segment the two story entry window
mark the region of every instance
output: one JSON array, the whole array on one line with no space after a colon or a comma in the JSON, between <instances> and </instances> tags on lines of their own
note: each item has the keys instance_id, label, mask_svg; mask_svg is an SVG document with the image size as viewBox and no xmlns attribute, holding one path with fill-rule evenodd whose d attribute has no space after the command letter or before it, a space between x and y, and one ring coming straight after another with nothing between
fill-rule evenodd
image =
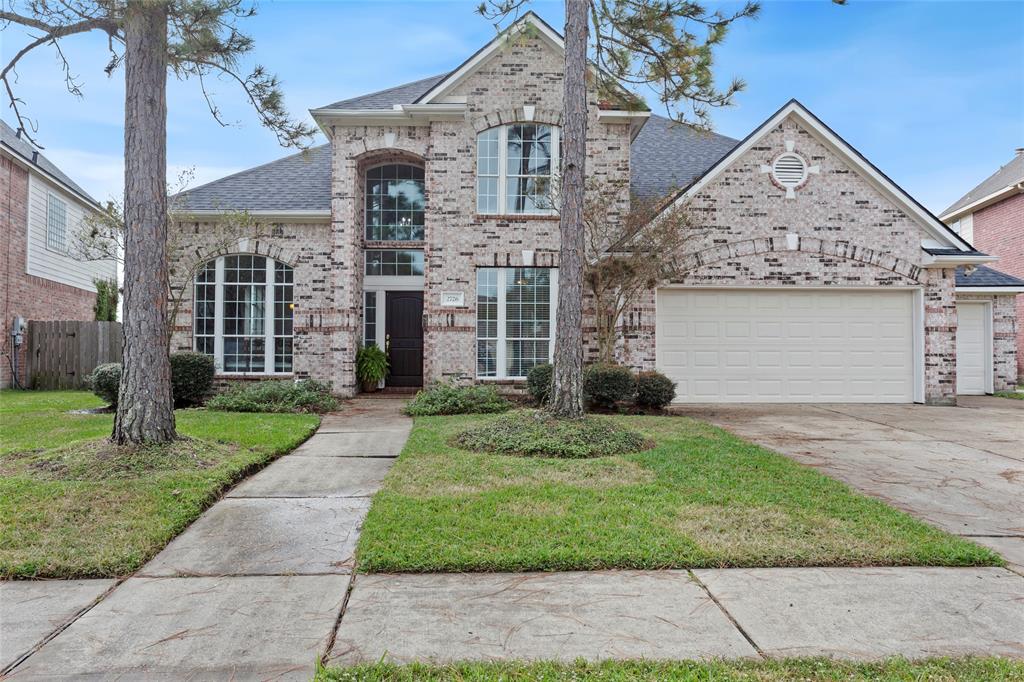
<instances>
[{"instance_id":1,"label":"two story entry window","mask_svg":"<svg viewBox=\"0 0 1024 682\"><path fill-rule=\"evenodd\" d=\"M389 386L415 387L423 384L423 320L424 252L420 247L425 238L425 197L424 168L412 164L392 163L371 167L366 170L364 180L364 235L367 246L364 253L363 344L382 346L389 356L390 371L385 384ZM407 248L394 242L410 243Z\"/></svg>"}]
</instances>

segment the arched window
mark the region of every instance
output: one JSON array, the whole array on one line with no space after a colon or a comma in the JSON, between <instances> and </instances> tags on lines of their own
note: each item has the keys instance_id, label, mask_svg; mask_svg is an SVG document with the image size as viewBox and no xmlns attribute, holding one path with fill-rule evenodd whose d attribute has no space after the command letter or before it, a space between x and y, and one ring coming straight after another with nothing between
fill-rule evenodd
<instances>
[{"instance_id":1,"label":"arched window","mask_svg":"<svg viewBox=\"0 0 1024 682\"><path fill-rule=\"evenodd\" d=\"M551 196L554 169L559 166L559 130L557 126L529 123L517 123L492 128L479 133L477 140L477 212L481 214L549 214L553 212Z\"/></svg>"},{"instance_id":2,"label":"arched window","mask_svg":"<svg viewBox=\"0 0 1024 682\"><path fill-rule=\"evenodd\" d=\"M424 215L425 203L424 172L423 168L407 164L387 164L367 169L365 179L365 239L372 241L422 241L424 237Z\"/></svg>"},{"instance_id":3,"label":"arched window","mask_svg":"<svg viewBox=\"0 0 1024 682\"><path fill-rule=\"evenodd\" d=\"M194 295L194 349L214 358L218 371L226 373L292 373L293 309L293 271L290 266L262 256L246 255L221 256L208 262L196 275Z\"/></svg>"}]
</instances>

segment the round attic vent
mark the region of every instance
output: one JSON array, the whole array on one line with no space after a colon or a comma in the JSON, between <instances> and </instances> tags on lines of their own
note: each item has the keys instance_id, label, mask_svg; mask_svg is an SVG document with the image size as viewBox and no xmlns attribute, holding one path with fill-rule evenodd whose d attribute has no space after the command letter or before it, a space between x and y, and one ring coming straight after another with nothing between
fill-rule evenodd
<instances>
[{"instance_id":1,"label":"round attic vent","mask_svg":"<svg viewBox=\"0 0 1024 682\"><path fill-rule=\"evenodd\" d=\"M805 181L807 174L807 165L803 158L796 154L791 152L787 152L779 156L774 162L772 166L772 176L776 182L784 188L789 189L795 188Z\"/></svg>"}]
</instances>

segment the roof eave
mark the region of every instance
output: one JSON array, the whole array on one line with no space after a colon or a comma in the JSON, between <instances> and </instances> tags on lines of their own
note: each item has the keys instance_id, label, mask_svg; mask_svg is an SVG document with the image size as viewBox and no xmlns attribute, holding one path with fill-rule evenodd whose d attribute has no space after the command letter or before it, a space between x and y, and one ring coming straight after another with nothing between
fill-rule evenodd
<instances>
[{"instance_id":1,"label":"roof eave","mask_svg":"<svg viewBox=\"0 0 1024 682\"><path fill-rule=\"evenodd\" d=\"M964 265L977 265L991 263L998 261L998 257L984 254L972 253L966 252L959 255L933 255L925 252L921 263L921 267L929 269L954 267Z\"/></svg>"},{"instance_id":2,"label":"roof eave","mask_svg":"<svg viewBox=\"0 0 1024 682\"><path fill-rule=\"evenodd\" d=\"M991 286L972 286L955 286L955 292L960 293L971 293L997 295L1006 294L1016 295L1024 292L1024 285L1018 286L995 285Z\"/></svg>"},{"instance_id":3,"label":"roof eave","mask_svg":"<svg viewBox=\"0 0 1024 682\"><path fill-rule=\"evenodd\" d=\"M424 105L412 104L396 105L390 109L339 109L329 108L311 109L310 114L329 138L333 136L329 128L333 125L418 125L440 120L465 120L467 105L463 103L439 103Z\"/></svg>"},{"instance_id":4,"label":"roof eave","mask_svg":"<svg viewBox=\"0 0 1024 682\"><path fill-rule=\"evenodd\" d=\"M17 162L28 170L38 173L49 181L58 185L66 191L72 194L91 208L97 210L101 210L102 206L96 200L40 167L39 165L34 163L8 144L0 141L0 146Z\"/></svg>"},{"instance_id":5,"label":"roof eave","mask_svg":"<svg viewBox=\"0 0 1024 682\"><path fill-rule=\"evenodd\" d=\"M941 215L939 218L946 222L958 219L963 216L982 209L1017 194L1024 193L1024 180L1007 186L975 201Z\"/></svg>"},{"instance_id":6,"label":"roof eave","mask_svg":"<svg viewBox=\"0 0 1024 682\"><path fill-rule=\"evenodd\" d=\"M173 216L176 221L190 221L197 218L200 222L214 221L235 213L245 213L250 216L267 221L278 222L296 222L300 221L317 222L328 222L331 218L331 210L257 210L235 209L199 209L174 211Z\"/></svg>"}]
</instances>

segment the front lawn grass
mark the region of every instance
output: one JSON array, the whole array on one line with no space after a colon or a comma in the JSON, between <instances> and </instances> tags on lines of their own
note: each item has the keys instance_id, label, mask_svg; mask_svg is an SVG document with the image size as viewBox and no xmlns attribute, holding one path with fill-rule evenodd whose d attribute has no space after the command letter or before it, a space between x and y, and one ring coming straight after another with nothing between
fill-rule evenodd
<instances>
[{"instance_id":1,"label":"front lawn grass","mask_svg":"<svg viewBox=\"0 0 1024 682\"><path fill-rule=\"evenodd\" d=\"M1003 565L1000 557L988 549L932 527L798 463L706 423L682 417L612 417L656 442L654 449L629 455L579 460L519 457L469 452L452 445L453 436L469 427L484 424L494 416L418 417L406 447L374 499L358 545L358 566L364 572L584 570L615 568L934 565L938 566Z\"/></svg>"},{"instance_id":2,"label":"front lawn grass","mask_svg":"<svg viewBox=\"0 0 1024 682\"><path fill-rule=\"evenodd\" d=\"M0 391L0 578L61 578L118 576L134 571L179 533L235 481L306 440L320 422L315 415L222 413L197 410L176 411L178 433L186 438L170 446L149 446L132 450L115 449L104 442L112 430L113 414L67 414L71 410L101 407L101 401L89 393L69 391L38 392Z\"/></svg>"},{"instance_id":3,"label":"front lawn grass","mask_svg":"<svg viewBox=\"0 0 1024 682\"><path fill-rule=\"evenodd\" d=\"M1018 386L1016 390L1012 391L1007 391L999 392L995 393L995 396L1000 397L1019 400L1024 400L1024 386Z\"/></svg>"},{"instance_id":4,"label":"front lawn grass","mask_svg":"<svg viewBox=\"0 0 1024 682\"><path fill-rule=\"evenodd\" d=\"M1019 682L1024 679L1024 662L995 658L935 659L912 661L897 659L867 663L845 662L818 658L761 661L703 662L604 661L599 663L509 662L474 662L438 666L419 664L400 666L383 663L346 668L332 667L318 671L316 682L439 682L451 680L471 682L632 682L655 680L662 682L879 682L957 682L963 680Z\"/></svg>"}]
</instances>

